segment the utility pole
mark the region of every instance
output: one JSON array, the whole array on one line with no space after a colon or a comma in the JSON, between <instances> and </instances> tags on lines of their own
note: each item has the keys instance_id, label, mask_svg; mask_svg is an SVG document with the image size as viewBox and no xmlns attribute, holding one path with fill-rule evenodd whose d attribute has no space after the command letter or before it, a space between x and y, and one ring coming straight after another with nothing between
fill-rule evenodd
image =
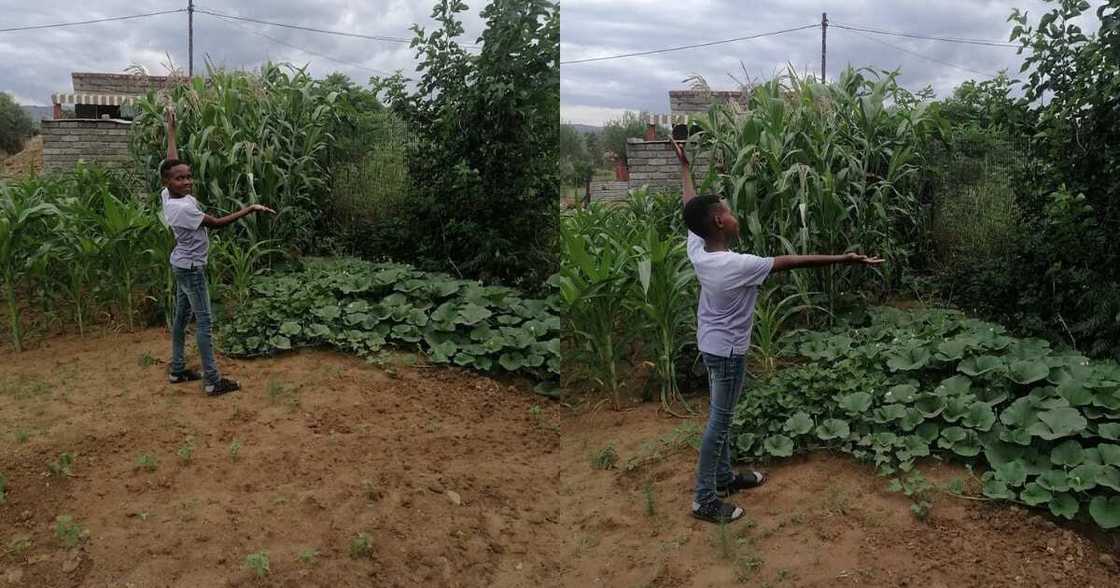
<instances>
[{"instance_id":1,"label":"utility pole","mask_svg":"<svg viewBox=\"0 0 1120 588\"><path fill-rule=\"evenodd\" d=\"M826 64L826 38L828 22L827 13L822 12L821 23L821 31L822 35L821 42L821 74L820 78L822 84L825 82Z\"/></svg>"},{"instance_id":2,"label":"utility pole","mask_svg":"<svg viewBox=\"0 0 1120 588\"><path fill-rule=\"evenodd\" d=\"M194 7L193 0L188 0L188 55L188 71L189 77L193 77L193 19Z\"/></svg>"}]
</instances>

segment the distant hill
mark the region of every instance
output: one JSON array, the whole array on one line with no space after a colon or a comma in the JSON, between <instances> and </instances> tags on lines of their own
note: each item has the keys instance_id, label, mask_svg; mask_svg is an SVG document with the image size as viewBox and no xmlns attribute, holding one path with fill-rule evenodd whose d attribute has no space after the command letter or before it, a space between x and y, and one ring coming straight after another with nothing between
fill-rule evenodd
<instances>
[{"instance_id":1,"label":"distant hill","mask_svg":"<svg viewBox=\"0 0 1120 588\"><path fill-rule=\"evenodd\" d=\"M40 120L48 119L48 120L53 118L53 108L50 106L31 106L21 105L21 109L25 111L32 120L37 128Z\"/></svg>"},{"instance_id":2,"label":"distant hill","mask_svg":"<svg viewBox=\"0 0 1120 588\"><path fill-rule=\"evenodd\" d=\"M567 126L571 127L580 132L586 134L597 134L602 132L603 128L599 126L586 125L582 124L564 123Z\"/></svg>"}]
</instances>

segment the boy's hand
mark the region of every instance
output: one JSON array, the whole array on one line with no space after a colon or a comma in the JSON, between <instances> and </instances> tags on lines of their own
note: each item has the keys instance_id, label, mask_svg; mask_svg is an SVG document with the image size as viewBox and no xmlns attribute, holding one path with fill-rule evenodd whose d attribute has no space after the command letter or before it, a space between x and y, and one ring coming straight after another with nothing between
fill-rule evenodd
<instances>
[{"instance_id":1,"label":"boy's hand","mask_svg":"<svg viewBox=\"0 0 1120 588\"><path fill-rule=\"evenodd\" d=\"M682 166L688 166L689 162L686 154L684 150L684 146L676 141L671 135L670 140L677 157Z\"/></svg>"},{"instance_id":2,"label":"boy's hand","mask_svg":"<svg viewBox=\"0 0 1120 588\"><path fill-rule=\"evenodd\" d=\"M860 264L870 266L874 266L881 265L885 260L878 257L871 257L853 252L844 254L842 263L849 264Z\"/></svg>"},{"instance_id":3,"label":"boy's hand","mask_svg":"<svg viewBox=\"0 0 1120 588\"><path fill-rule=\"evenodd\" d=\"M175 108L173 104L169 102L165 106L164 115L166 128L173 132L176 128Z\"/></svg>"},{"instance_id":4,"label":"boy's hand","mask_svg":"<svg viewBox=\"0 0 1120 588\"><path fill-rule=\"evenodd\" d=\"M264 212L272 214L276 214L275 210L272 209L260 204L253 204L248 207L251 212Z\"/></svg>"}]
</instances>

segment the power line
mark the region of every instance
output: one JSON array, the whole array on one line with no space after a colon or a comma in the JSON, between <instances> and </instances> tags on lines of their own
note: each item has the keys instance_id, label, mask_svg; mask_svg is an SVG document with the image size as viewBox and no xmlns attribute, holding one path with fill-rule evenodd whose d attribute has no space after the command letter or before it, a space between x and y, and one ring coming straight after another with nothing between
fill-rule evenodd
<instances>
[{"instance_id":1,"label":"power line","mask_svg":"<svg viewBox=\"0 0 1120 588\"><path fill-rule=\"evenodd\" d=\"M0 29L0 33L8 32L34 30L65 27L99 23L114 21L119 21L149 17L168 14L186 12L186 9L175 9L148 13L89 20L42 25L35 25L4 28Z\"/></svg>"},{"instance_id":2,"label":"power line","mask_svg":"<svg viewBox=\"0 0 1120 588\"><path fill-rule=\"evenodd\" d=\"M296 25L226 14L203 8L196 7L196 11L213 16L266 25L346 37L395 43L408 45L412 43L412 39L378 35L371 35ZM479 46L465 44L461 47L476 48Z\"/></svg>"},{"instance_id":3,"label":"power line","mask_svg":"<svg viewBox=\"0 0 1120 588\"><path fill-rule=\"evenodd\" d=\"M890 31L832 22L830 21L829 25L839 28L876 34L917 39L929 40L987 46L1015 48L1020 48L1018 44L976 39L927 35Z\"/></svg>"},{"instance_id":4,"label":"power line","mask_svg":"<svg viewBox=\"0 0 1120 588\"><path fill-rule=\"evenodd\" d=\"M813 28L819 28L820 24L812 24L803 26L746 36L729 39L675 47L623 54L566 61L561 61L560 65L567 65L602 61L670 52L729 43L760 38Z\"/></svg>"},{"instance_id":5,"label":"power line","mask_svg":"<svg viewBox=\"0 0 1120 588\"><path fill-rule=\"evenodd\" d=\"M357 63L339 59L294 45L252 29L228 18L206 13L229 25L237 27L248 32L262 37L277 44L281 45L340 64L362 69L380 75L392 75L385 71L367 67Z\"/></svg>"},{"instance_id":6,"label":"power line","mask_svg":"<svg viewBox=\"0 0 1120 588\"><path fill-rule=\"evenodd\" d=\"M963 66L944 61L913 51L907 49L867 35L852 31L851 33L868 40L875 42L905 53L936 63L964 71L984 76L990 78L995 78L999 75L973 69ZM851 31L848 27L837 27L844 28Z\"/></svg>"}]
</instances>

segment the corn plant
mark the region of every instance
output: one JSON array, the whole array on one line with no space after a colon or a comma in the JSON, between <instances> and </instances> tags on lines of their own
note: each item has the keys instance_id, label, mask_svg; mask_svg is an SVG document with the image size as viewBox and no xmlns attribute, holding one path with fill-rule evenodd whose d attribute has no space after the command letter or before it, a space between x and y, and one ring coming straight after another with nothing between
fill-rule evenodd
<instances>
[{"instance_id":1,"label":"corn plant","mask_svg":"<svg viewBox=\"0 0 1120 588\"><path fill-rule=\"evenodd\" d=\"M686 253L687 243L682 239L661 235L653 225L645 230L644 240L634 247L634 261L637 273L633 304L646 320L650 334L651 352L656 358L655 365L661 384L660 398L663 409L671 413L673 402L680 402L690 414L692 412L678 390L676 368L677 360L694 327L696 298L695 277Z\"/></svg>"},{"instance_id":2,"label":"corn plant","mask_svg":"<svg viewBox=\"0 0 1120 588\"><path fill-rule=\"evenodd\" d=\"M280 249L269 246L276 241L263 241L249 242L248 238L219 238L212 240L211 270L217 277L214 281L226 286L234 303L240 305L247 301L250 291L250 281L263 269L262 265L269 257L281 253Z\"/></svg>"},{"instance_id":3,"label":"corn plant","mask_svg":"<svg viewBox=\"0 0 1120 588\"><path fill-rule=\"evenodd\" d=\"M751 350L761 365L765 375L772 375L777 367L777 358L780 354L783 342L790 333L785 327L789 321L811 310L825 310L821 307L809 304L795 304L799 300L804 300L803 293L796 292L779 299L781 287L776 285L760 289L754 312Z\"/></svg>"},{"instance_id":4,"label":"corn plant","mask_svg":"<svg viewBox=\"0 0 1120 588\"><path fill-rule=\"evenodd\" d=\"M208 66L207 78L199 77L168 88L167 97L176 109L180 157L192 165L198 200L220 215L257 202L278 210L278 216L255 215L244 219L236 230L252 235L254 241L274 239L305 248L313 243L312 227L322 207L327 184L326 156L331 137L325 129L334 111L335 93L316 92L314 82L305 69L287 68L268 63L255 73L224 71ZM163 123L164 97L153 92L137 101L131 144L134 155L142 163L149 189L158 188L158 168L166 141Z\"/></svg>"},{"instance_id":5,"label":"corn plant","mask_svg":"<svg viewBox=\"0 0 1120 588\"><path fill-rule=\"evenodd\" d=\"M0 183L0 278L3 282L4 291L9 317L12 340L17 353L23 350L20 312L16 297L16 291L27 277L31 263L39 255L43 248L39 239L46 231L50 218L58 214L58 208L46 201L43 188L34 184L11 187Z\"/></svg>"},{"instance_id":6,"label":"corn plant","mask_svg":"<svg viewBox=\"0 0 1120 588\"><path fill-rule=\"evenodd\" d=\"M138 202L127 198L122 198L106 193L102 202L103 210L97 221L105 240L104 245L108 263L114 278L112 287L116 294L118 306L124 314L130 331L134 326L135 288L138 271L143 265L143 259L147 255L135 245L143 240L144 236L152 227L155 217Z\"/></svg>"},{"instance_id":7,"label":"corn plant","mask_svg":"<svg viewBox=\"0 0 1120 588\"><path fill-rule=\"evenodd\" d=\"M595 380L599 386L610 393L616 407L621 406L620 383L616 365L621 358L628 333L623 327L627 316L626 293L628 286L627 268L630 263L630 252L608 233L601 233L593 237L578 232L565 223L561 225L562 262L558 282L562 300L565 306L568 330L581 344L579 348L587 353Z\"/></svg>"},{"instance_id":8,"label":"corn plant","mask_svg":"<svg viewBox=\"0 0 1120 588\"><path fill-rule=\"evenodd\" d=\"M758 255L798 254L860 250L873 252L892 261L883 268L903 267L920 226L920 216L914 192L922 145L939 130L938 121L930 116L913 95L898 86L895 73L880 75L848 69L833 83L827 85L793 74L754 87L744 112L731 105L716 106L698 122L702 130L693 138L697 147L712 158L704 186L723 195L741 220L742 244ZM816 271L809 288L824 292L831 306L843 290L867 288L850 268L831 266ZM896 276L885 274L889 284Z\"/></svg>"}]
</instances>

